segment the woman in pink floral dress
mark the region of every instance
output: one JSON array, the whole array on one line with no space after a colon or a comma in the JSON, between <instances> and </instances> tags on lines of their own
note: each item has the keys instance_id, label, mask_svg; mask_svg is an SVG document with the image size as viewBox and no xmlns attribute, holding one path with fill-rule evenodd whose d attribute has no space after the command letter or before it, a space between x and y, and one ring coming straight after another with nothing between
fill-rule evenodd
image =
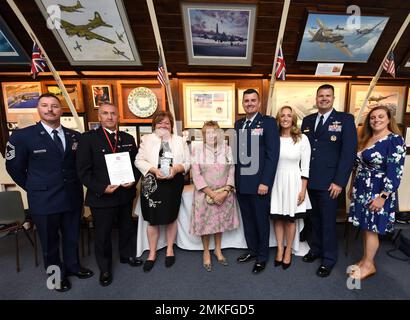
<instances>
[{"instance_id":1,"label":"woman in pink floral dress","mask_svg":"<svg viewBox=\"0 0 410 320\"><path fill-rule=\"evenodd\" d=\"M192 151L192 174L195 187L190 232L195 235L201 236L204 248L203 257L203 266L208 271L212 270L211 256L209 249L210 235L214 234L215 244L214 254L219 264L225 265L229 265L221 250L222 232L232 230L239 226L239 222L236 201L234 194L234 165L230 148L224 141L223 132L219 127L218 123L214 121L209 121L204 123L202 130L204 143L196 146Z\"/></svg>"}]
</instances>

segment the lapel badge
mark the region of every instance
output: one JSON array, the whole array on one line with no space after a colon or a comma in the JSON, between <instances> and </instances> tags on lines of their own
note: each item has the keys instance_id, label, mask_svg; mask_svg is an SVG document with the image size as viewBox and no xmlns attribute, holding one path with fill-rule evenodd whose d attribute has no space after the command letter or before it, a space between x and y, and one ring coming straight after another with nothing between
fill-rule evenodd
<instances>
[{"instance_id":1,"label":"lapel badge","mask_svg":"<svg viewBox=\"0 0 410 320\"><path fill-rule=\"evenodd\" d=\"M337 126L341 124L341 122L337 121L333 121L332 125L333 124L335 126Z\"/></svg>"},{"instance_id":2,"label":"lapel badge","mask_svg":"<svg viewBox=\"0 0 410 320\"><path fill-rule=\"evenodd\" d=\"M330 138L330 140L334 142L335 141L337 140L337 137L334 135L333 134Z\"/></svg>"},{"instance_id":3,"label":"lapel badge","mask_svg":"<svg viewBox=\"0 0 410 320\"><path fill-rule=\"evenodd\" d=\"M43 135L45 134L45 131L41 131L40 134Z\"/></svg>"},{"instance_id":4,"label":"lapel badge","mask_svg":"<svg viewBox=\"0 0 410 320\"><path fill-rule=\"evenodd\" d=\"M311 131L309 130L311 129L307 128L302 131L305 133L307 133Z\"/></svg>"}]
</instances>

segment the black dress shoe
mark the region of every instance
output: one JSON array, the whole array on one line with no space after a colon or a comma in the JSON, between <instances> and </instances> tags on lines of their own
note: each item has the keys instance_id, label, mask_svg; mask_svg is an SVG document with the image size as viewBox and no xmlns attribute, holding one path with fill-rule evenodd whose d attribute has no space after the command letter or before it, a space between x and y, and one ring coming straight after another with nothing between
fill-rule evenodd
<instances>
[{"instance_id":1,"label":"black dress shoe","mask_svg":"<svg viewBox=\"0 0 410 320\"><path fill-rule=\"evenodd\" d=\"M80 279L86 279L92 277L94 274L92 270L83 267L79 267L81 268L76 272L67 272L67 276L75 276L79 278Z\"/></svg>"},{"instance_id":2,"label":"black dress shoe","mask_svg":"<svg viewBox=\"0 0 410 320\"><path fill-rule=\"evenodd\" d=\"M146 260L143 266L143 271L146 272L150 272L153 267L155 263L155 260Z\"/></svg>"},{"instance_id":3,"label":"black dress shoe","mask_svg":"<svg viewBox=\"0 0 410 320\"><path fill-rule=\"evenodd\" d=\"M249 253L244 253L246 254L243 254L237 258L237 262L243 263L244 262L248 262L256 258L254 257L256 256L254 256Z\"/></svg>"},{"instance_id":4,"label":"black dress shoe","mask_svg":"<svg viewBox=\"0 0 410 320\"><path fill-rule=\"evenodd\" d=\"M105 286L107 286L111 284L113 279L112 278L112 274L109 272L101 272L100 275L99 279L100 285Z\"/></svg>"},{"instance_id":5,"label":"black dress shoe","mask_svg":"<svg viewBox=\"0 0 410 320\"><path fill-rule=\"evenodd\" d=\"M127 257L129 258L120 257L120 263L124 263L122 264L128 263L129 265L133 267L140 266L143 264L143 261L140 259L136 257Z\"/></svg>"},{"instance_id":6,"label":"black dress shoe","mask_svg":"<svg viewBox=\"0 0 410 320\"><path fill-rule=\"evenodd\" d=\"M258 274L264 270L265 268L266 263L264 262L256 262L254 265L253 270L252 268L252 273L254 274Z\"/></svg>"},{"instance_id":7,"label":"black dress shoe","mask_svg":"<svg viewBox=\"0 0 410 320\"><path fill-rule=\"evenodd\" d=\"M303 258L303 262L305 262L310 263L315 261L315 260L319 257L313 254L313 253L309 251Z\"/></svg>"},{"instance_id":8,"label":"black dress shoe","mask_svg":"<svg viewBox=\"0 0 410 320\"><path fill-rule=\"evenodd\" d=\"M327 267L323 265L321 265L318 269L316 273L319 277L328 277L331 273L332 269L331 267Z\"/></svg>"},{"instance_id":9,"label":"black dress shoe","mask_svg":"<svg viewBox=\"0 0 410 320\"><path fill-rule=\"evenodd\" d=\"M55 288L56 291L61 292L65 292L70 290L71 288L71 283L68 278L67 279L66 277L62 279L60 283L60 287L59 288Z\"/></svg>"},{"instance_id":10,"label":"black dress shoe","mask_svg":"<svg viewBox=\"0 0 410 320\"><path fill-rule=\"evenodd\" d=\"M165 261L165 266L168 268L172 266L175 262L175 256L166 256Z\"/></svg>"}]
</instances>

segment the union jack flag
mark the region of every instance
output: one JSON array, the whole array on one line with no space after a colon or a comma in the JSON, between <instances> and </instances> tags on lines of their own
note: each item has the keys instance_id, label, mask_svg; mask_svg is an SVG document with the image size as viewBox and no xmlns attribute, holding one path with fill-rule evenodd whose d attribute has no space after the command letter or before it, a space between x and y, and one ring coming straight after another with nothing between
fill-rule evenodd
<instances>
[{"instance_id":1,"label":"union jack flag","mask_svg":"<svg viewBox=\"0 0 410 320\"><path fill-rule=\"evenodd\" d=\"M33 46L32 58L31 73L34 80L35 78L39 72L44 72L46 65L47 65L43 55L37 44L34 41Z\"/></svg>"},{"instance_id":2,"label":"union jack flag","mask_svg":"<svg viewBox=\"0 0 410 320\"><path fill-rule=\"evenodd\" d=\"M158 71L157 78L160 83L164 86L166 85L165 76L165 70L163 64L162 58L160 52L159 56Z\"/></svg>"},{"instance_id":3,"label":"union jack flag","mask_svg":"<svg viewBox=\"0 0 410 320\"><path fill-rule=\"evenodd\" d=\"M390 51L390 52L387 56L383 63L383 67L386 72L390 74L394 77L395 77L395 65L393 51Z\"/></svg>"},{"instance_id":4,"label":"union jack flag","mask_svg":"<svg viewBox=\"0 0 410 320\"><path fill-rule=\"evenodd\" d=\"M285 62L281 46L279 48L277 60L276 65L276 78L278 79L285 80L285 75L286 69Z\"/></svg>"}]
</instances>

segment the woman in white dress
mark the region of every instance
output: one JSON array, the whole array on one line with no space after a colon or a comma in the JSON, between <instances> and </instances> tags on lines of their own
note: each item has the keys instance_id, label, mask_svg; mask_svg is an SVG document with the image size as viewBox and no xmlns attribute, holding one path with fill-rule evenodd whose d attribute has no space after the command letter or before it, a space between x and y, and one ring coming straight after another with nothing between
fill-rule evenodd
<instances>
[{"instance_id":1,"label":"woman in white dress","mask_svg":"<svg viewBox=\"0 0 410 320\"><path fill-rule=\"evenodd\" d=\"M308 138L303 134L297 126L297 116L290 106L283 106L278 112L276 118L280 133L280 155L274 183L271 196L271 207L270 211L277 242L277 252L274 264L276 267L282 265L282 269L287 269L291 264L292 248L298 249L298 244L294 243L296 231L296 229L303 220L301 220L311 206L307 192L307 183L309 175L309 166L311 150Z\"/></svg>"}]
</instances>

